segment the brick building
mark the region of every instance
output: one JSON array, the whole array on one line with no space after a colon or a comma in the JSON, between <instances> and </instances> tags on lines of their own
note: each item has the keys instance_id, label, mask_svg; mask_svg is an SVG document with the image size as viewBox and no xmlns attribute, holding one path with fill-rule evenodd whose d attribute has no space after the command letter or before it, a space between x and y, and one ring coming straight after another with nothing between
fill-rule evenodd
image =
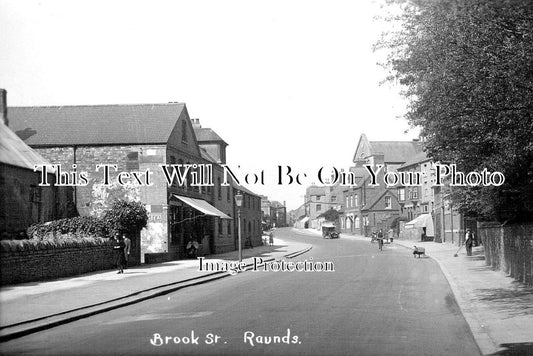
<instances>
[{"instance_id":1,"label":"brick building","mask_svg":"<svg viewBox=\"0 0 533 356\"><path fill-rule=\"evenodd\" d=\"M248 247L258 246L262 244L262 221L261 200L261 196L242 186L233 183L233 190L235 195L242 194L243 198L242 206L240 207L241 225L241 243L243 248ZM236 250L238 247L238 221L235 219L234 235L236 236L235 245ZM239 209L235 204L233 216L237 218Z\"/></svg>"},{"instance_id":2,"label":"brick building","mask_svg":"<svg viewBox=\"0 0 533 356\"><path fill-rule=\"evenodd\" d=\"M218 157L212 157L205 148L200 147L185 104L179 103L164 104L39 107L25 107L13 108L11 119L14 131L28 144L54 164L61 164L61 170L70 172L71 183L76 175L84 174L88 183L74 187L74 201L81 215L99 215L108 207L114 198L143 201L150 213L148 227L142 231L140 242L142 253L167 252L171 259L185 256L184 249L190 237L201 243L201 253L214 253L227 250L234 246L233 221L230 216L233 211L231 187L221 187L222 168L217 165ZM175 180L169 185L160 165L197 164L212 165L213 186L193 186L193 174L189 172L181 185ZM101 164L116 165L116 169L110 169L110 180L105 183L103 168L97 169ZM131 173L120 185L117 179L121 171ZM131 172L139 172L140 181L136 180Z\"/></svg>"},{"instance_id":3,"label":"brick building","mask_svg":"<svg viewBox=\"0 0 533 356\"><path fill-rule=\"evenodd\" d=\"M381 229L388 231L393 220L400 215L400 208L396 187L387 187L383 181L384 174L391 171L395 171L403 164L423 150L420 141L369 141L365 134L361 134L353 159L354 165L350 170L354 177L355 185L343 191L345 205L341 215L342 231L369 236L371 232ZM377 174L376 186L369 185L372 177L364 165L370 165L376 172L378 164L384 166Z\"/></svg>"}]
</instances>

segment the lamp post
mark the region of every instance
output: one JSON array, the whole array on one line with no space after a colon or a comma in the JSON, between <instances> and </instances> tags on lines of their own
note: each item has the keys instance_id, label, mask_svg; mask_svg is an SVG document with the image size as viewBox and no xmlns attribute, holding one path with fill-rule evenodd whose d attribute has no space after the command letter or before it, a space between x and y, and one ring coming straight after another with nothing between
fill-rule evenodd
<instances>
[{"instance_id":1,"label":"lamp post","mask_svg":"<svg viewBox=\"0 0 533 356\"><path fill-rule=\"evenodd\" d=\"M237 207L238 213L238 252L239 262L242 262L242 254L241 233L241 208L243 200L243 196L239 190L235 196L235 202Z\"/></svg>"}]
</instances>

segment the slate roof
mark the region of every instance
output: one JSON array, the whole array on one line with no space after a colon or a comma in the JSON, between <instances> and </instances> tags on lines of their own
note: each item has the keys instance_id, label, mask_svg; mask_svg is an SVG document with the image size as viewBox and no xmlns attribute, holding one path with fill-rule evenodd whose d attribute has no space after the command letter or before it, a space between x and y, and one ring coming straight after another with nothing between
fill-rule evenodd
<instances>
[{"instance_id":1,"label":"slate roof","mask_svg":"<svg viewBox=\"0 0 533 356\"><path fill-rule=\"evenodd\" d=\"M323 186L309 186L306 190L306 194L308 195L323 196L325 195L325 187Z\"/></svg>"},{"instance_id":2,"label":"slate roof","mask_svg":"<svg viewBox=\"0 0 533 356\"><path fill-rule=\"evenodd\" d=\"M429 158L425 152L420 152L410 159L405 163L398 168L398 170L400 170L411 166L431 160L431 158Z\"/></svg>"},{"instance_id":3,"label":"slate roof","mask_svg":"<svg viewBox=\"0 0 533 356\"><path fill-rule=\"evenodd\" d=\"M182 111L186 109L184 103L170 103L166 104L101 105L81 106L13 107L9 107L10 128L29 145L36 146L62 146L87 145L166 143Z\"/></svg>"},{"instance_id":4,"label":"slate roof","mask_svg":"<svg viewBox=\"0 0 533 356\"><path fill-rule=\"evenodd\" d=\"M34 165L37 165L52 164L41 156L41 155L31 148L25 143L12 131L2 122L0 122L0 163L20 167L34 171ZM54 171L49 168L50 173Z\"/></svg>"},{"instance_id":5,"label":"slate roof","mask_svg":"<svg viewBox=\"0 0 533 356\"><path fill-rule=\"evenodd\" d=\"M217 162L207 151L207 150L201 147L200 148L200 153L202 157L203 158L211 162L216 164Z\"/></svg>"},{"instance_id":6,"label":"slate roof","mask_svg":"<svg viewBox=\"0 0 533 356\"><path fill-rule=\"evenodd\" d=\"M207 142L220 141L227 145L227 143L214 131L210 128L194 128L194 131L196 135L198 143Z\"/></svg>"},{"instance_id":7,"label":"slate roof","mask_svg":"<svg viewBox=\"0 0 533 356\"><path fill-rule=\"evenodd\" d=\"M394 162L396 163L405 162L418 153L422 151L422 146L420 142L414 141L370 141L370 150L372 155L379 154L383 154L385 161L389 163Z\"/></svg>"},{"instance_id":8,"label":"slate roof","mask_svg":"<svg viewBox=\"0 0 533 356\"><path fill-rule=\"evenodd\" d=\"M361 209L363 211L372 210L373 207L387 194L396 198L397 198L395 193L394 193L392 189L386 189L381 193L374 198L370 203L364 205ZM376 210L393 210L391 209L373 209Z\"/></svg>"}]
</instances>

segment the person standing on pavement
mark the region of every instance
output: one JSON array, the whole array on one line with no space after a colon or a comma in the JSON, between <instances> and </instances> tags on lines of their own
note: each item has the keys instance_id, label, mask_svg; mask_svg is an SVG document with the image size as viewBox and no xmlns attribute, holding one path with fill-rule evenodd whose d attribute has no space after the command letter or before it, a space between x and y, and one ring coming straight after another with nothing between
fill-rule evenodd
<instances>
[{"instance_id":1,"label":"person standing on pavement","mask_svg":"<svg viewBox=\"0 0 533 356\"><path fill-rule=\"evenodd\" d=\"M470 229L468 227L465 237L465 245L467 253L467 256L472 256L473 239L473 235Z\"/></svg>"},{"instance_id":2,"label":"person standing on pavement","mask_svg":"<svg viewBox=\"0 0 533 356\"><path fill-rule=\"evenodd\" d=\"M122 234L125 245L124 254L125 256L124 269L127 269L131 247L131 240L124 234Z\"/></svg>"},{"instance_id":3,"label":"person standing on pavement","mask_svg":"<svg viewBox=\"0 0 533 356\"><path fill-rule=\"evenodd\" d=\"M118 269L118 273L116 274L123 274L123 271L126 258L125 257L125 243L122 235L118 233L117 232L113 248L115 252L115 265L116 263Z\"/></svg>"}]
</instances>

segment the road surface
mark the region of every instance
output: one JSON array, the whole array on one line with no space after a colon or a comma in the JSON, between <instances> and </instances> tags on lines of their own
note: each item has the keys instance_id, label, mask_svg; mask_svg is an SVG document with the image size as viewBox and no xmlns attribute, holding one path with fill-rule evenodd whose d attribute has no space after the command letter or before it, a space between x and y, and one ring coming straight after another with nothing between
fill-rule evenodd
<instances>
[{"instance_id":1,"label":"road surface","mask_svg":"<svg viewBox=\"0 0 533 356\"><path fill-rule=\"evenodd\" d=\"M348 238L330 240L289 229L278 229L275 234L284 240L311 243L314 249L290 261L304 262L318 270L333 265L334 271L305 272L301 271L247 271L231 277L186 289L131 306L115 310L0 344L2 354L104 354L243 355L259 354L272 355L479 355L479 351L444 276L435 262L429 258L414 259L410 251L399 246L387 245L379 252L377 244ZM279 264L268 267L277 270Z\"/></svg>"}]
</instances>

